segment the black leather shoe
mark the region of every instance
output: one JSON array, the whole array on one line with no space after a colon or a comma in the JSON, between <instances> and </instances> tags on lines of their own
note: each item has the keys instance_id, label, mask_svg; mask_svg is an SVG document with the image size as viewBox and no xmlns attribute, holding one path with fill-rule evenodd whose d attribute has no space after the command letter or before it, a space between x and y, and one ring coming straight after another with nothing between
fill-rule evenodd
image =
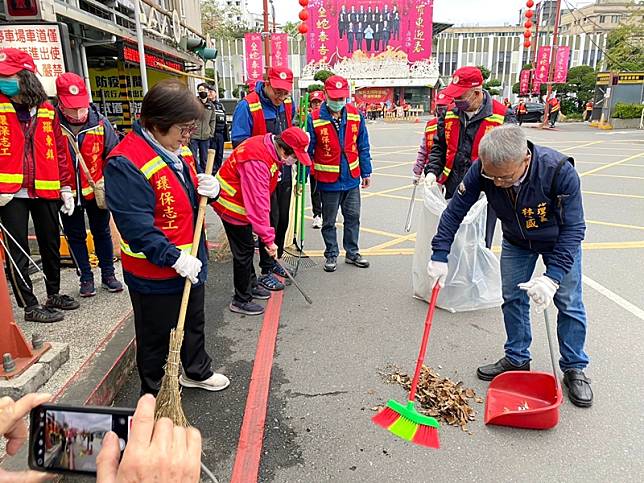
<instances>
[{"instance_id":1,"label":"black leather shoe","mask_svg":"<svg viewBox=\"0 0 644 483\"><path fill-rule=\"evenodd\" d=\"M490 381L500 374L510 371L530 371L530 361L527 362L520 366L515 366L505 357L504 357L495 363L482 366L477 369L477 377L482 380L486 381Z\"/></svg>"},{"instance_id":2,"label":"black leather shoe","mask_svg":"<svg viewBox=\"0 0 644 483\"><path fill-rule=\"evenodd\" d=\"M568 395L570 400L575 406L582 407L588 407L592 406L593 394L591 387L591 380L587 378L582 370L576 369L569 369L564 372L564 384L568 390Z\"/></svg>"}]
</instances>

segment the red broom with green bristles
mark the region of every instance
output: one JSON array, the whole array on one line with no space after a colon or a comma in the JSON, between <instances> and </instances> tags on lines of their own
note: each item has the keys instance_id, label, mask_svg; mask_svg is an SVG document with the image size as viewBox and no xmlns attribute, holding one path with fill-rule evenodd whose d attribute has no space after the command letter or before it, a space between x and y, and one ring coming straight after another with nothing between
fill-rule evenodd
<instances>
[{"instance_id":1,"label":"red broom with green bristles","mask_svg":"<svg viewBox=\"0 0 644 483\"><path fill-rule=\"evenodd\" d=\"M436 284L433 289L430 303L425 322L424 331L419 354L407 404L403 404L393 400L388 401L386 407L372 418L373 422L401 438L416 444L433 448L440 448L438 429L441 425L435 418L424 415L415 410L414 405L417 387L424 359L439 291L440 287Z\"/></svg>"}]
</instances>

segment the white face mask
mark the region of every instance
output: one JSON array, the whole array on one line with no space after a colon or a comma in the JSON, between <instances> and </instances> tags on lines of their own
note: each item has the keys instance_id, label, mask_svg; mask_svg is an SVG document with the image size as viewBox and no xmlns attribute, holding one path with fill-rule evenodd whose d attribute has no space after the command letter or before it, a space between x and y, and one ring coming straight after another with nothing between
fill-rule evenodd
<instances>
[{"instance_id":1,"label":"white face mask","mask_svg":"<svg viewBox=\"0 0 644 483\"><path fill-rule=\"evenodd\" d=\"M289 166L293 166L297 161L297 159L295 155L289 155L289 156L282 160L283 164Z\"/></svg>"}]
</instances>

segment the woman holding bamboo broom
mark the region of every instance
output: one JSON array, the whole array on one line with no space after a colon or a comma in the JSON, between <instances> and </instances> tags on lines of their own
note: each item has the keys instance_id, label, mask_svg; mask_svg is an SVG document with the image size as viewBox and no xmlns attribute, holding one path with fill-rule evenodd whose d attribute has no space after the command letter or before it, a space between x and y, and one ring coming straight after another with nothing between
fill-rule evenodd
<instances>
[{"instance_id":1,"label":"woman holding bamboo broom","mask_svg":"<svg viewBox=\"0 0 644 483\"><path fill-rule=\"evenodd\" d=\"M184 373L179 378L180 385L214 391L225 389L230 383L226 376L213 372L210 357L205 349L204 328L205 324L204 299L207 270L207 252L204 240L200 242L196 256L190 255L200 195L215 199L219 196L219 183L211 174L197 174L194 159L187 146L203 107L181 81L170 79L157 83L143 98L140 120L134 123L133 129L111 153L105 172L107 202L122 237L121 248L124 279L128 286L134 312L137 349L137 363L142 393L158 394L169 349L170 330L177 324L185 278L193 283L189 296L181 358Z\"/></svg>"}]
</instances>

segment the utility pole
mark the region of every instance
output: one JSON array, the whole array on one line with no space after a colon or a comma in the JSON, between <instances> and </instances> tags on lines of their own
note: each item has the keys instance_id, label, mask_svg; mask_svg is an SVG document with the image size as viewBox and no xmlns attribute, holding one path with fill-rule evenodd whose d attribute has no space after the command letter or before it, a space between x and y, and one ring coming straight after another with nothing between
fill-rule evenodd
<instances>
[{"instance_id":1,"label":"utility pole","mask_svg":"<svg viewBox=\"0 0 644 483\"><path fill-rule=\"evenodd\" d=\"M269 19L268 0L263 0L263 29L262 34L264 45L265 67L266 74L268 74L268 70L270 69L270 34Z\"/></svg>"},{"instance_id":2,"label":"utility pole","mask_svg":"<svg viewBox=\"0 0 644 483\"><path fill-rule=\"evenodd\" d=\"M135 0L134 4L135 16L135 24L139 57L140 71L142 85L143 95L147 94L148 90L148 84L146 62L143 35L143 30L140 19L140 0Z\"/></svg>"},{"instance_id":3,"label":"utility pole","mask_svg":"<svg viewBox=\"0 0 644 483\"><path fill-rule=\"evenodd\" d=\"M553 34L551 50L550 62L547 87L546 103L548 103L552 94L552 88L554 76L556 59L559 41L559 30L561 7L561 0L557 0L556 7L555 21L553 29ZM541 128L545 127L548 122L549 116L549 108L547 105L544 111L544 120Z\"/></svg>"}]
</instances>

